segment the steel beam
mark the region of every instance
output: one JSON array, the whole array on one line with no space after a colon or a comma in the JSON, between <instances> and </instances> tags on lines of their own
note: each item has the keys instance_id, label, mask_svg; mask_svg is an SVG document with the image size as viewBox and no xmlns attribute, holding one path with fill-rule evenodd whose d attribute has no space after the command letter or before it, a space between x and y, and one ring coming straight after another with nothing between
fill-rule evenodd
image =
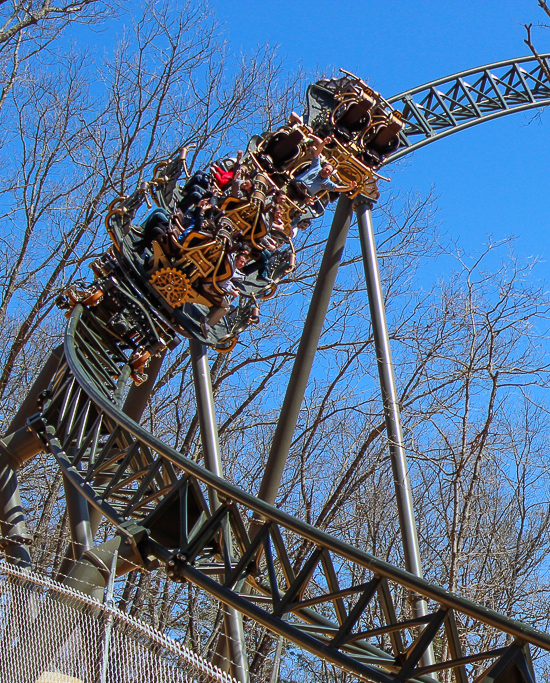
<instances>
[{"instance_id":1,"label":"steel beam","mask_svg":"<svg viewBox=\"0 0 550 683\"><path fill-rule=\"evenodd\" d=\"M399 112L404 123L400 149L385 158L384 164L391 163L408 153L456 132L512 113L550 105L550 84L547 75L550 64L550 54L546 53L536 57L532 55L490 64L461 72L417 87L389 98L388 102Z\"/></svg>"},{"instance_id":2,"label":"steel beam","mask_svg":"<svg viewBox=\"0 0 550 683\"><path fill-rule=\"evenodd\" d=\"M147 378L142 384L138 385L132 384L129 390L122 409L124 413L137 423L139 423L146 407L153 388L158 376L166 354L166 350L157 355L152 357L147 368Z\"/></svg>"},{"instance_id":3,"label":"steel beam","mask_svg":"<svg viewBox=\"0 0 550 683\"><path fill-rule=\"evenodd\" d=\"M364 267L373 332L378 370L395 491L400 526L403 545L406 570L422 579L423 574L418 541L411 488L407 466L396 385L381 282L372 219L370 202L366 201L355 206ZM424 616L428 613L426 601L419 596L413 597L412 604L414 617ZM426 667L434 663L433 650L424 655L422 662Z\"/></svg>"},{"instance_id":4,"label":"steel beam","mask_svg":"<svg viewBox=\"0 0 550 683\"><path fill-rule=\"evenodd\" d=\"M53 350L42 368L33 384L12 420L5 433L10 434L26 427L27 419L38 411L38 401L40 393L47 389L58 367L60 361L63 356L63 343Z\"/></svg>"},{"instance_id":5,"label":"steel beam","mask_svg":"<svg viewBox=\"0 0 550 683\"><path fill-rule=\"evenodd\" d=\"M223 601L249 615L251 600L242 594L240 587L232 583L260 552L266 552L267 533L285 574L279 580L268 567L268 584L260 579L256 598L271 594L276 598L263 609L261 622L277 633L281 633L281 596L290 590L301 596L299 604L286 604L291 611L306 622L295 635L296 625L288 623L283 635L294 642L305 645L302 629L314 638L307 646L310 652L323 656L327 649L354 658L358 663L392 669L401 666L403 652L398 641L386 652L373 650L373 646L356 639L352 632L348 640L343 624L329 623L318 613L312 613L312 605L333 604L340 588L341 595L364 593L365 585L337 585L332 580L330 567L340 566L342 561L363 567L377 577L396 583L442 608L456 611L461 620L468 617L550 652L550 636L431 584L421 578L378 559L291 516L227 482L179 453L128 418L112 400L112 384L106 377L103 386L90 380L90 367L82 366L76 343L85 343L86 334L76 334L77 326L81 323L82 307L76 306L71 315L66 334L67 369L107 419L117 422L121 438L130 444L133 439L151 449L153 455L171 463L197 483L216 489L223 508L217 510L213 519L206 519L194 539L190 553L175 558L174 551L143 535L143 552L148 557L156 557L183 578L196 579L184 573L203 545L203 540L209 541L221 533L228 540L223 523L227 518L238 542L232 546L235 557L229 570L227 563L198 564L195 568L203 577L197 585L204 586L212 571L227 578L211 592L216 598L223 591ZM123 519L109 503L108 498L103 499L85 483L85 472L80 476L60 450L62 446L55 434L55 414L51 414L52 426L43 433L43 437L62 468L90 502L96 502L124 536L134 529L134 523ZM391 591L398 601L403 591L387 586L380 594L381 621L395 634L395 627L408 632L419 624L434 626L437 613L414 620L399 621ZM447 628L435 637L439 647L446 633L451 657L429 670L459 668L473 661L480 661L501 655L500 651L482 649L473 659L460 657L461 645L455 629ZM314 575L293 576L292 552L305 541L312 542L313 563L317 562ZM246 534L245 524L251 512L266 520L265 533L252 541ZM331 647L326 637L345 635L342 647ZM131 537L138 543L140 524ZM424 637L415 651L419 653L427 641ZM352 615L341 613L345 623ZM90 353L91 365L93 370L94 355ZM273 554L269 550L270 562L273 566ZM425 666L415 670L421 674ZM303 586L305 592L300 593L299 586Z\"/></svg>"},{"instance_id":6,"label":"steel beam","mask_svg":"<svg viewBox=\"0 0 550 683\"><path fill-rule=\"evenodd\" d=\"M223 467L218 432L208 356L207 347L195 339L191 339L189 344L191 357L202 446L205 464L206 468L219 477L223 479ZM231 606L227 605L224 608L224 626L229 655L231 672L234 677L242 683L250 681L249 675L242 618L241 614ZM214 489L209 487L209 494L211 510L215 511L220 505L217 493ZM215 662L222 668L222 662Z\"/></svg>"},{"instance_id":7,"label":"steel beam","mask_svg":"<svg viewBox=\"0 0 550 683\"><path fill-rule=\"evenodd\" d=\"M139 424L146 407L152 391L159 374L163 362L166 355L166 351L162 351L158 356L153 356L147 368L147 379L140 385L132 384L129 390L123 405L122 411L135 422ZM92 534L94 537L103 515L97 507L89 504L89 516Z\"/></svg>"},{"instance_id":8,"label":"steel beam","mask_svg":"<svg viewBox=\"0 0 550 683\"><path fill-rule=\"evenodd\" d=\"M303 330L275 432L264 476L257 497L271 504L275 502L305 393L310 374L339 267L349 229L352 211L352 201L344 196L340 196L337 206Z\"/></svg>"},{"instance_id":9,"label":"steel beam","mask_svg":"<svg viewBox=\"0 0 550 683\"><path fill-rule=\"evenodd\" d=\"M87 501L78 490L64 474L63 480L68 518L71 537L72 553L72 558L77 561L85 551L90 550L93 546L93 535L90 522L89 507Z\"/></svg>"}]
</instances>

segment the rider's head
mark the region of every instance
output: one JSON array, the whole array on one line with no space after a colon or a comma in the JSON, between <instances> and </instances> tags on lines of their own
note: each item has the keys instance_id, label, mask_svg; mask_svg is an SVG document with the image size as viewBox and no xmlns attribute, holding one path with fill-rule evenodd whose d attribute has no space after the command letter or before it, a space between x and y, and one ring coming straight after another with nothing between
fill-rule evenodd
<instances>
[{"instance_id":1,"label":"rider's head","mask_svg":"<svg viewBox=\"0 0 550 683\"><path fill-rule=\"evenodd\" d=\"M245 247L239 250L236 255L235 260L235 266L238 270L244 267L250 258L250 250Z\"/></svg>"},{"instance_id":2,"label":"rider's head","mask_svg":"<svg viewBox=\"0 0 550 683\"><path fill-rule=\"evenodd\" d=\"M321 173L321 177L326 178L327 178L333 173L335 169L334 168L329 162L322 164Z\"/></svg>"}]
</instances>

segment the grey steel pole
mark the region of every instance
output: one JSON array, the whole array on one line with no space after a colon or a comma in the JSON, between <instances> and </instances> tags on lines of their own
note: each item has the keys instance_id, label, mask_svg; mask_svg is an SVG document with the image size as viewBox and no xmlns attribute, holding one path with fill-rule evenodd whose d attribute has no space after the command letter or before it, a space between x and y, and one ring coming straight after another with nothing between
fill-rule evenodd
<instances>
[{"instance_id":1,"label":"grey steel pole","mask_svg":"<svg viewBox=\"0 0 550 683\"><path fill-rule=\"evenodd\" d=\"M382 395L388 441L395 488L397 505L404 550L405 568L411 573L421 578L423 577L410 482L406 460L398 400L379 269L372 221L371 204L367 200L356 205L356 211L369 303L381 391ZM413 610L415 618L428 614L425 600L419 596L413 596ZM433 663L433 652L431 648L425 655L422 661L426 666Z\"/></svg>"},{"instance_id":2,"label":"grey steel pole","mask_svg":"<svg viewBox=\"0 0 550 683\"><path fill-rule=\"evenodd\" d=\"M7 434L0 442L0 526L2 533L2 546L6 554L6 560L22 568L30 568L31 562L29 546L32 541L32 537L27 530L21 500L16 471L20 466L43 450L43 445L26 423L27 419L38 411L38 395L47 388L56 371L63 352L63 346L61 345L53 350L8 427Z\"/></svg>"},{"instance_id":3,"label":"grey steel pole","mask_svg":"<svg viewBox=\"0 0 550 683\"><path fill-rule=\"evenodd\" d=\"M115 581L118 552L115 551L112 562L110 572L104 603L108 611L106 616L102 652L102 659L100 673L100 683L107 683L109 658L111 638L114 622L114 618L111 610L115 607L114 594L114 581Z\"/></svg>"},{"instance_id":4,"label":"grey steel pole","mask_svg":"<svg viewBox=\"0 0 550 683\"><path fill-rule=\"evenodd\" d=\"M53 350L40 371L32 386L26 395L17 412L13 418L5 434L10 434L25 427L27 423L27 419L38 411L38 397L41 392L47 389L52 379L55 374L63 354L63 344L61 344Z\"/></svg>"},{"instance_id":5,"label":"grey steel pole","mask_svg":"<svg viewBox=\"0 0 550 683\"><path fill-rule=\"evenodd\" d=\"M32 537L28 532L23 511L16 470L43 450L43 445L30 428L22 427L0 440L0 526L2 534L2 548L5 552L7 561L23 568L30 568L31 562L29 546L32 542Z\"/></svg>"},{"instance_id":6,"label":"grey steel pole","mask_svg":"<svg viewBox=\"0 0 550 683\"><path fill-rule=\"evenodd\" d=\"M265 472L258 495L259 498L269 503L274 504L293 437L320 337L343 252L350 224L353 204L349 198L341 196L338 202L305 323L273 440Z\"/></svg>"},{"instance_id":7,"label":"grey steel pole","mask_svg":"<svg viewBox=\"0 0 550 683\"><path fill-rule=\"evenodd\" d=\"M208 360L207 347L197 340L191 339L189 343L193 374L202 446L206 468L223 479L223 468L220 448L209 364ZM209 497L212 510L218 509L219 503L215 490L209 490Z\"/></svg>"},{"instance_id":8,"label":"grey steel pole","mask_svg":"<svg viewBox=\"0 0 550 683\"><path fill-rule=\"evenodd\" d=\"M219 477L223 479L223 470L209 364L208 360L207 347L195 339L190 339L190 350L202 446L206 467ZM242 616L236 609L224 605L224 625L230 658L231 674L242 683L247 683L249 679L248 664L246 652ZM209 494L211 509L215 510L219 505L217 493L211 488Z\"/></svg>"},{"instance_id":9,"label":"grey steel pole","mask_svg":"<svg viewBox=\"0 0 550 683\"><path fill-rule=\"evenodd\" d=\"M142 384L138 385L133 384L129 390L122 409L124 413L137 423L139 423L146 407L153 388L158 376L167 351L163 351L157 356L152 357L147 368L147 378Z\"/></svg>"},{"instance_id":10,"label":"grey steel pole","mask_svg":"<svg viewBox=\"0 0 550 683\"><path fill-rule=\"evenodd\" d=\"M65 494L66 506L68 516L72 547L72 557L74 561L78 561L83 553L93 547L93 535L90 520L88 503L82 494L70 481L64 474L63 477L63 482Z\"/></svg>"},{"instance_id":11,"label":"grey steel pole","mask_svg":"<svg viewBox=\"0 0 550 683\"><path fill-rule=\"evenodd\" d=\"M7 562L15 565L22 569L31 569L30 545L32 541L32 537L27 528L17 479L16 470L11 460L4 453L0 453L0 526L2 534L2 549L5 553Z\"/></svg>"}]
</instances>

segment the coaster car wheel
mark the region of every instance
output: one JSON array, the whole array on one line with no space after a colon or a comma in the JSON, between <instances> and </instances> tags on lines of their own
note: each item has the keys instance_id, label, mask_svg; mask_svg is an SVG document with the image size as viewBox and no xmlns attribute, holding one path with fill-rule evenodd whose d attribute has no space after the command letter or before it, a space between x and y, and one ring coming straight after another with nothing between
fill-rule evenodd
<instances>
[{"instance_id":1,"label":"coaster car wheel","mask_svg":"<svg viewBox=\"0 0 550 683\"><path fill-rule=\"evenodd\" d=\"M262 301L268 300L273 297L277 289L277 284L273 283L267 290L265 293L257 295L259 299L264 300Z\"/></svg>"},{"instance_id":2,"label":"coaster car wheel","mask_svg":"<svg viewBox=\"0 0 550 683\"><path fill-rule=\"evenodd\" d=\"M232 338L223 346L216 346L215 349L220 353L228 353L233 350L238 340L236 336Z\"/></svg>"}]
</instances>

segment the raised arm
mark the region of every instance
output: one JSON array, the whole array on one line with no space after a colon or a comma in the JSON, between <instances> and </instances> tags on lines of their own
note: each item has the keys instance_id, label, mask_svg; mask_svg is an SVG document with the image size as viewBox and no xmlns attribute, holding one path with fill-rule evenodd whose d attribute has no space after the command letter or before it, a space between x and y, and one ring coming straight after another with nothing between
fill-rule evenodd
<instances>
[{"instance_id":1,"label":"raised arm","mask_svg":"<svg viewBox=\"0 0 550 683\"><path fill-rule=\"evenodd\" d=\"M356 188L357 187L357 183L356 181L352 181L349 185L345 186L337 186L331 189L336 192L343 192L350 191Z\"/></svg>"},{"instance_id":2,"label":"raised arm","mask_svg":"<svg viewBox=\"0 0 550 683\"><path fill-rule=\"evenodd\" d=\"M313 155L316 159L320 156L323 150L324 146L332 141L332 137L328 136L322 140L316 137L316 141L313 150Z\"/></svg>"}]
</instances>

